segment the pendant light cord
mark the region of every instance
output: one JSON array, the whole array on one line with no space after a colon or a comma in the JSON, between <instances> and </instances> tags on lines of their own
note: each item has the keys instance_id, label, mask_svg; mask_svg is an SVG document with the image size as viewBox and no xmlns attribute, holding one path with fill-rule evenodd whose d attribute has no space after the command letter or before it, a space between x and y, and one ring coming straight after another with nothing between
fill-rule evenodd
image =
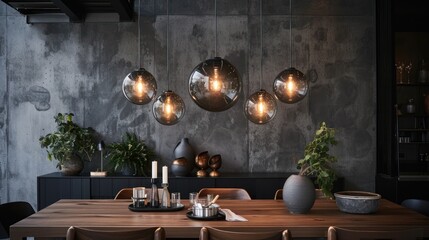
<instances>
[{"instance_id":1,"label":"pendant light cord","mask_svg":"<svg viewBox=\"0 0 429 240\"><path fill-rule=\"evenodd\" d=\"M169 0L167 0L167 35L166 40L167 38L166 48L167 54L166 52L167 60L166 62L167 66L167 90L170 90L170 85L169 68Z\"/></svg>"},{"instance_id":2,"label":"pendant light cord","mask_svg":"<svg viewBox=\"0 0 429 240\"><path fill-rule=\"evenodd\" d=\"M214 1L215 9L215 57L217 57L217 26L218 28L217 24L218 26L217 21L217 0Z\"/></svg>"},{"instance_id":3,"label":"pendant light cord","mask_svg":"<svg viewBox=\"0 0 429 240\"><path fill-rule=\"evenodd\" d=\"M263 25L262 8L262 0L260 0L260 77L259 84L260 89L262 89L262 85L263 73L262 69L263 61Z\"/></svg>"},{"instance_id":4,"label":"pendant light cord","mask_svg":"<svg viewBox=\"0 0 429 240\"><path fill-rule=\"evenodd\" d=\"M141 0L139 0L138 9L137 23L138 31L138 41L137 46L138 44L138 60L139 64L138 69L141 68L141 55L140 50L141 52L140 43L140 14L141 4Z\"/></svg>"},{"instance_id":5,"label":"pendant light cord","mask_svg":"<svg viewBox=\"0 0 429 240\"><path fill-rule=\"evenodd\" d=\"M290 57L289 55L290 68L292 68L292 0L289 0L290 6L290 23L289 21L290 29L289 35L290 39Z\"/></svg>"}]
</instances>

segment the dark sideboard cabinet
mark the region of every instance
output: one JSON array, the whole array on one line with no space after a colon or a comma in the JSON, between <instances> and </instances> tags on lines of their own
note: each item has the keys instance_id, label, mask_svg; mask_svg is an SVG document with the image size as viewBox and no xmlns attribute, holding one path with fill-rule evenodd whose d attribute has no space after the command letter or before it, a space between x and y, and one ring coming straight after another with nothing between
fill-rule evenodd
<instances>
[{"instance_id":1,"label":"dark sideboard cabinet","mask_svg":"<svg viewBox=\"0 0 429 240\"><path fill-rule=\"evenodd\" d=\"M61 199L113 199L119 190L123 188L138 187L151 187L150 177L116 176L99 177L81 176L62 176L60 172L56 172L37 177L38 197L38 211ZM229 188L245 188L253 199L273 199L276 191L282 188L287 178L292 173L224 173L222 176L213 178L211 177L169 177L169 192L180 192L183 199L187 199L190 192L197 192L202 188L222 187ZM335 192L343 190L344 182L344 178L340 178L336 181L333 192Z\"/></svg>"}]
</instances>

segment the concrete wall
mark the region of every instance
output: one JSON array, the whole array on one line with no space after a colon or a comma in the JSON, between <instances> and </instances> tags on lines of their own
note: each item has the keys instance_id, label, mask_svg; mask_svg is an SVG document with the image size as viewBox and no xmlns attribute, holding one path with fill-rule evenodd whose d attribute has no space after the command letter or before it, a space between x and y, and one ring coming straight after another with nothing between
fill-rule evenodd
<instances>
[{"instance_id":1,"label":"concrete wall","mask_svg":"<svg viewBox=\"0 0 429 240\"><path fill-rule=\"evenodd\" d=\"M211 154L221 154L223 159L222 172L296 172L296 162L302 155L305 144L312 139L315 130L322 121L337 129L337 137L340 143L332 151L340 160L335 165L338 175L345 177L347 189L374 190L376 158L376 145L375 4L370 0L316 0L294 1L292 37L293 66L308 74L311 81L309 94L302 102L290 105L279 103L278 115L267 125L255 125L248 121L243 112L243 105L248 95L259 90L260 59L259 0L218 0L218 56L224 57L237 67L242 76L243 88L238 103L231 109L218 113L204 111L194 104L187 91L188 78L193 68L202 61L215 56L214 0L170 0L170 28L169 49L170 88L184 99L186 106L186 115L178 124L171 126L160 125L152 116L151 105L138 106L127 102L121 91L122 80L129 72L138 67L137 38L137 23L86 23L26 24L25 18L0 2L0 157L1 201L26 200L36 205L36 176L56 171L56 162L46 161L46 151L40 148L37 138L54 130L53 116L59 112L74 112L77 123L95 128L107 144L119 140L126 131L135 132L157 151L162 163L169 165L173 157L173 149L180 138L187 136L197 152L207 150ZM289 1L265 0L263 26L263 76L262 87L272 93L272 81L278 73L289 66ZM141 34L140 42L142 66L154 74L158 82L159 92L167 89L166 68L166 1L142 1ZM98 160L86 165L86 171L97 168Z\"/></svg>"}]
</instances>

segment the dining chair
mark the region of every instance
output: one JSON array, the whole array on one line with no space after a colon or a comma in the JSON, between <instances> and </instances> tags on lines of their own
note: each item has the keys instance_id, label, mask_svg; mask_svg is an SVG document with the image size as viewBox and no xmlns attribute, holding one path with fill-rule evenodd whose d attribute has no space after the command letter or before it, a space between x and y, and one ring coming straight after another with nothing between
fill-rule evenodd
<instances>
[{"instance_id":1,"label":"dining chair","mask_svg":"<svg viewBox=\"0 0 429 240\"><path fill-rule=\"evenodd\" d=\"M124 188L120 190L119 190L115 197L114 196L115 201L117 199L131 199L131 198L133 195L133 188Z\"/></svg>"},{"instance_id":2,"label":"dining chair","mask_svg":"<svg viewBox=\"0 0 429 240\"><path fill-rule=\"evenodd\" d=\"M274 199L275 200L282 200L283 198L283 189L279 189L275 192ZM325 199L327 198L323 193L321 189L315 189L316 193L316 199Z\"/></svg>"},{"instance_id":3,"label":"dining chair","mask_svg":"<svg viewBox=\"0 0 429 240\"><path fill-rule=\"evenodd\" d=\"M429 217L429 202L428 200L418 199L406 199L400 204L405 207L413 210L424 215Z\"/></svg>"},{"instance_id":4,"label":"dining chair","mask_svg":"<svg viewBox=\"0 0 429 240\"><path fill-rule=\"evenodd\" d=\"M16 202L12 202L1 204L0 207L0 224L4 231L0 231L0 238L9 238L10 231L9 227L15 223L35 213L35 212L32 206L28 202L22 201L14 201Z\"/></svg>"},{"instance_id":5,"label":"dining chair","mask_svg":"<svg viewBox=\"0 0 429 240\"><path fill-rule=\"evenodd\" d=\"M237 188L204 188L199 191L198 195L199 197L203 197L207 196L207 194L219 195L220 200L221 199L232 200L251 200L251 198L249 194L245 189Z\"/></svg>"},{"instance_id":6,"label":"dining chair","mask_svg":"<svg viewBox=\"0 0 429 240\"><path fill-rule=\"evenodd\" d=\"M328 228L327 240L363 240L361 239L370 240L377 240L381 239L386 240L413 240L420 239L423 235L423 229L416 228L412 229L396 230L354 230L342 228L334 226Z\"/></svg>"},{"instance_id":7,"label":"dining chair","mask_svg":"<svg viewBox=\"0 0 429 240\"><path fill-rule=\"evenodd\" d=\"M199 240L291 240L291 234L289 230L280 231L260 232L244 232L228 231L210 227L202 227L200 231Z\"/></svg>"},{"instance_id":8,"label":"dining chair","mask_svg":"<svg viewBox=\"0 0 429 240\"><path fill-rule=\"evenodd\" d=\"M124 240L165 240L165 230L160 227L155 227L143 229L133 230L116 230L108 229L110 230L92 229L78 227L72 226L67 230L66 240L101 240L99 239L108 240L115 240L119 239Z\"/></svg>"}]
</instances>

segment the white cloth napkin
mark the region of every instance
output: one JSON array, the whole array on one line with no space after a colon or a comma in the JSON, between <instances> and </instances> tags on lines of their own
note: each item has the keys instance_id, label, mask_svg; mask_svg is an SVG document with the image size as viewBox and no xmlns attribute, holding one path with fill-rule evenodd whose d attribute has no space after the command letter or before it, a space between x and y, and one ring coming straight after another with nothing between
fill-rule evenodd
<instances>
[{"instance_id":1,"label":"white cloth napkin","mask_svg":"<svg viewBox=\"0 0 429 240\"><path fill-rule=\"evenodd\" d=\"M222 209L224 208L220 209L225 215L226 217L226 221L248 221L247 219L241 216L236 214L229 209Z\"/></svg>"}]
</instances>

